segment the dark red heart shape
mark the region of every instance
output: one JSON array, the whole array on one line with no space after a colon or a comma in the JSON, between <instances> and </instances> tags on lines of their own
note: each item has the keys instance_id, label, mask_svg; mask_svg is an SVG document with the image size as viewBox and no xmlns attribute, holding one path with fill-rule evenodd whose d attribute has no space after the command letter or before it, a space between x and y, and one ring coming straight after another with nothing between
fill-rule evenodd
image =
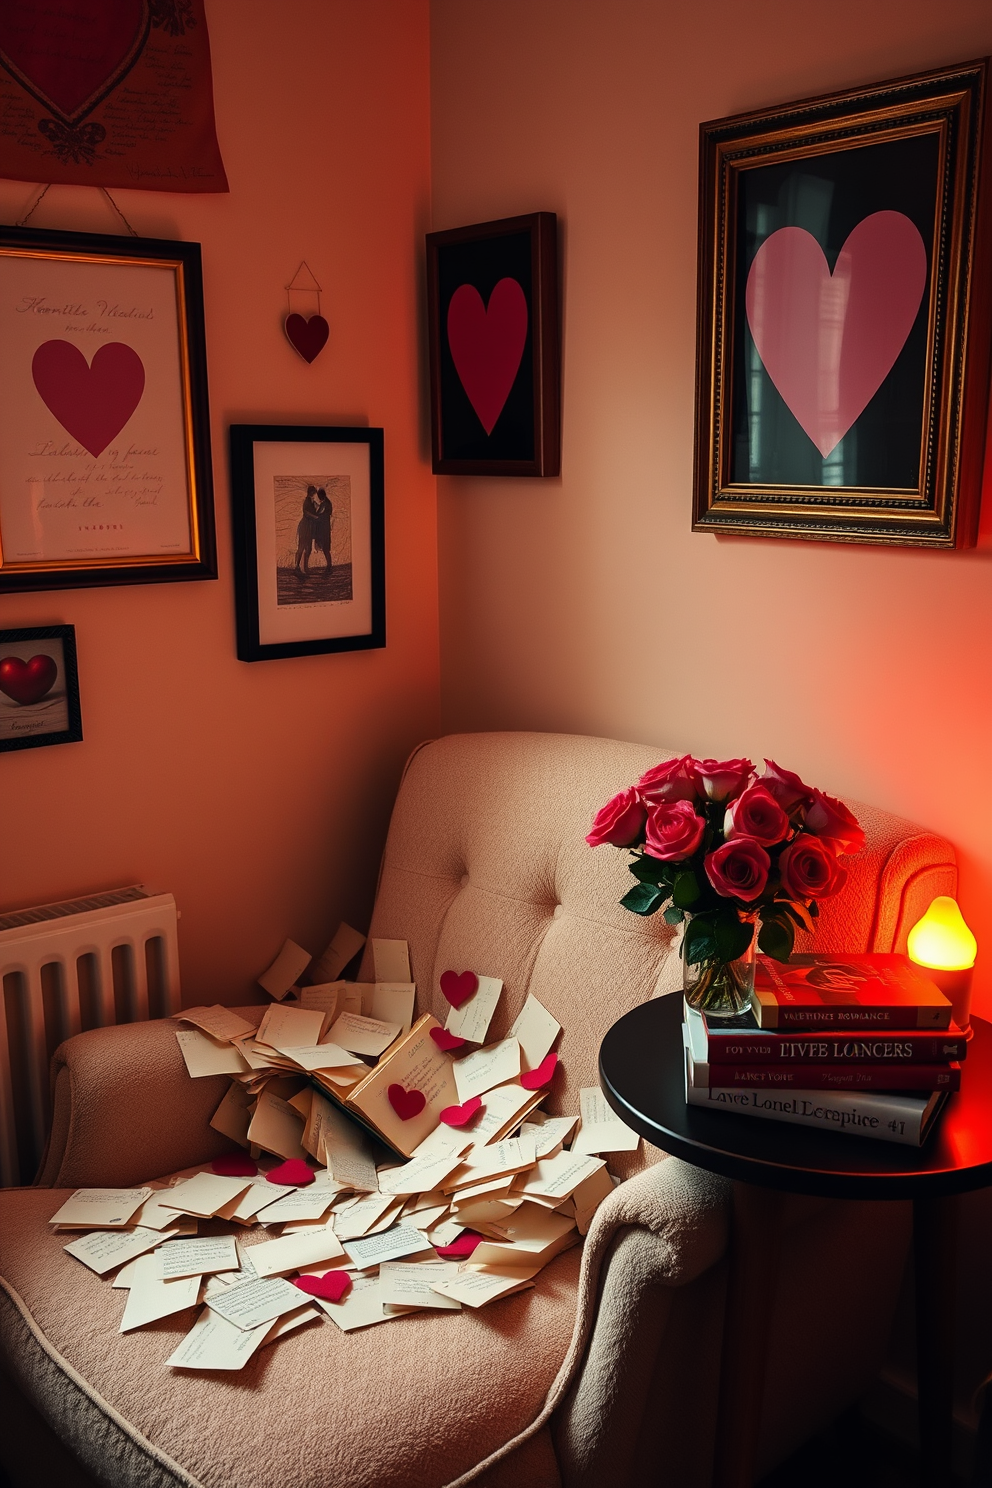
<instances>
[{"instance_id":1,"label":"dark red heart shape","mask_svg":"<svg viewBox=\"0 0 992 1488\"><path fill-rule=\"evenodd\" d=\"M294 313L287 316L285 323L286 334L291 343L308 364L313 362L327 341L329 333L328 322L320 315L315 315L307 319L298 314Z\"/></svg>"},{"instance_id":2,"label":"dark red heart shape","mask_svg":"<svg viewBox=\"0 0 992 1488\"><path fill-rule=\"evenodd\" d=\"M223 1176L255 1176L258 1172L258 1164L246 1154L232 1154L219 1157L211 1162L211 1170L216 1174Z\"/></svg>"},{"instance_id":3,"label":"dark red heart shape","mask_svg":"<svg viewBox=\"0 0 992 1488\"><path fill-rule=\"evenodd\" d=\"M145 370L139 354L122 342L110 342L99 347L89 364L77 346L64 340L49 340L38 346L32 361L32 376L37 390L47 407L64 429L96 459L129 421L140 401L145 387Z\"/></svg>"},{"instance_id":4,"label":"dark red heart shape","mask_svg":"<svg viewBox=\"0 0 992 1488\"><path fill-rule=\"evenodd\" d=\"M473 971L466 971L459 974L451 970L443 972L440 978L440 987L443 994L451 1005L457 1010L478 991L478 977Z\"/></svg>"},{"instance_id":5,"label":"dark red heart shape","mask_svg":"<svg viewBox=\"0 0 992 1488\"><path fill-rule=\"evenodd\" d=\"M440 1027L435 1027L430 1030L430 1036L440 1050L450 1052L465 1045L466 1040L457 1037Z\"/></svg>"},{"instance_id":6,"label":"dark red heart shape","mask_svg":"<svg viewBox=\"0 0 992 1488\"><path fill-rule=\"evenodd\" d=\"M387 1096L390 1104L400 1119L405 1121L413 1118L421 1113L426 1105L426 1098L420 1090L408 1090L399 1084L392 1084L388 1087Z\"/></svg>"},{"instance_id":7,"label":"dark red heart shape","mask_svg":"<svg viewBox=\"0 0 992 1488\"><path fill-rule=\"evenodd\" d=\"M525 1089L535 1090L549 1083L553 1076L558 1063L558 1055L552 1052L547 1055L536 1068L520 1076L520 1083Z\"/></svg>"},{"instance_id":8,"label":"dark red heart shape","mask_svg":"<svg viewBox=\"0 0 992 1488\"><path fill-rule=\"evenodd\" d=\"M293 1278L293 1284L307 1294L335 1302L339 1302L352 1286L352 1277L345 1270L333 1270L321 1275L303 1275Z\"/></svg>"},{"instance_id":9,"label":"dark red heart shape","mask_svg":"<svg viewBox=\"0 0 992 1488\"><path fill-rule=\"evenodd\" d=\"M32 4L0 7L0 47L5 65L41 102L68 121L80 117L114 87L134 63L147 37L147 12L141 0L75 0L71 8L62 7L55 22L51 8Z\"/></svg>"},{"instance_id":10,"label":"dark red heart shape","mask_svg":"<svg viewBox=\"0 0 992 1488\"><path fill-rule=\"evenodd\" d=\"M439 1117L440 1122L455 1128L464 1126L471 1120L482 1107L481 1098L477 1096L471 1098L463 1104L449 1107L442 1110Z\"/></svg>"},{"instance_id":11,"label":"dark red heart shape","mask_svg":"<svg viewBox=\"0 0 992 1488\"><path fill-rule=\"evenodd\" d=\"M528 324L528 308L525 294L519 282L511 277L503 277L494 287L486 307L476 286L465 283L456 288L449 304L447 318L448 342L455 368L469 400L487 435L491 434L516 380L526 343Z\"/></svg>"},{"instance_id":12,"label":"dark red heart shape","mask_svg":"<svg viewBox=\"0 0 992 1488\"><path fill-rule=\"evenodd\" d=\"M50 655L38 654L26 662L16 657L6 657L0 660L0 690L14 701L22 705L32 704L41 700L50 690L58 676L58 665Z\"/></svg>"},{"instance_id":13,"label":"dark red heart shape","mask_svg":"<svg viewBox=\"0 0 992 1488\"><path fill-rule=\"evenodd\" d=\"M465 1230L452 1244L445 1246L436 1246L436 1254L445 1259L458 1259L470 1256L485 1237L471 1230Z\"/></svg>"},{"instance_id":14,"label":"dark red heart shape","mask_svg":"<svg viewBox=\"0 0 992 1488\"><path fill-rule=\"evenodd\" d=\"M303 1159L290 1159L268 1171L266 1175L267 1182L285 1186L304 1187L314 1183L314 1172Z\"/></svg>"}]
</instances>

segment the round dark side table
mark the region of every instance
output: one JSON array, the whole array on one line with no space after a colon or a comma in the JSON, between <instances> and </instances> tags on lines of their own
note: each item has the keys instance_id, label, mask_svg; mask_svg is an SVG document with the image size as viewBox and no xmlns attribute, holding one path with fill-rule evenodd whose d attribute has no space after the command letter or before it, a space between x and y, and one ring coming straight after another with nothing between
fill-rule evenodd
<instances>
[{"instance_id":1,"label":"round dark side table","mask_svg":"<svg viewBox=\"0 0 992 1488\"><path fill-rule=\"evenodd\" d=\"M770 1318L766 1278L774 1274L779 1214L785 1192L854 1200L913 1200L920 1445L923 1488L951 1488L953 1312L945 1303L954 1278L956 1194L992 1185L992 1025L975 1018L960 1091L951 1096L923 1148L823 1132L803 1126L688 1106L685 1099L681 996L668 995L636 1007L611 1027L601 1045L599 1065L603 1094L616 1113L646 1140L687 1162L734 1179L734 1205L713 1482L715 1488L752 1488Z\"/></svg>"}]
</instances>

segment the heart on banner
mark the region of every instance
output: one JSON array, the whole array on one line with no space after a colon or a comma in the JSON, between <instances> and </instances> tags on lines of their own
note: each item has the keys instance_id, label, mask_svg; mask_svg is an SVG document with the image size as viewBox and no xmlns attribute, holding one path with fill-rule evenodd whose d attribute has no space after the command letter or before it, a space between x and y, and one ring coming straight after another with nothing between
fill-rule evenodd
<instances>
[{"instance_id":1,"label":"heart on banner","mask_svg":"<svg viewBox=\"0 0 992 1488\"><path fill-rule=\"evenodd\" d=\"M526 297L519 281L505 276L494 286L487 308L477 288L466 283L456 289L449 303L447 318L448 343L457 373L467 396L487 435L491 435L515 382L525 347L529 317Z\"/></svg>"},{"instance_id":2,"label":"heart on banner","mask_svg":"<svg viewBox=\"0 0 992 1488\"><path fill-rule=\"evenodd\" d=\"M26 662L11 656L0 659L0 691L19 704L28 705L38 702L50 691L58 675L57 663L50 655L38 654Z\"/></svg>"},{"instance_id":3,"label":"heart on banner","mask_svg":"<svg viewBox=\"0 0 992 1488\"><path fill-rule=\"evenodd\" d=\"M145 371L140 357L130 346L119 342L106 343L98 349L89 365L81 351L72 343L62 340L49 340L38 346L32 361L32 376L38 393L63 428L96 459L130 419L141 400L145 383Z\"/></svg>"},{"instance_id":4,"label":"heart on banner","mask_svg":"<svg viewBox=\"0 0 992 1488\"><path fill-rule=\"evenodd\" d=\"M8 4L0 7L0 63L45 107L69 125L79 119L111 91L133 67L147 40L150 22L150 0L73 0L72 6L59 6L54 19L49 6Z\"/></svg>"},{"instance_id":5,"label":"heart on banner","mask_svg":"<svg viewBox=\"0 0 992 1488\"><path fill-rule=\"evenodd\" d=\"M926 246L916 225L903 213L887 210L867 215L848 235L831 272L820 244L806 229L786 226L772 233L759 247L748 274L745 297L747 321L760 359L786 405L824 458L839 444L887 378L913 327L926 285L928 266Z\"/></svg>"}]
</instances>

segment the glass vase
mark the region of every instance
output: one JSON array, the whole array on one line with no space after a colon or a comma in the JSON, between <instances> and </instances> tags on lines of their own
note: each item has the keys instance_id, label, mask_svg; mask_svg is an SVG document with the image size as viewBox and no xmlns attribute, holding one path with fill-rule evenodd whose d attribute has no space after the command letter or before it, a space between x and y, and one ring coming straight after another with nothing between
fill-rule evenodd
<instances>
[{"instance_id":1,"label":"glass vase","mask_svg":"<svg viewBox=\"0 0 992 1488\"><path fill-rule=\"evenodd\" d=\"M757 936L755 932L747 951L740 957L729 962L711 960L689 965L685 959L685 934L682 941L683 985L684 995L687 1004L710 1018L729 1018L738 1016L750 1007L755 975L755 951Z\"/></svg>"}]
</instances>

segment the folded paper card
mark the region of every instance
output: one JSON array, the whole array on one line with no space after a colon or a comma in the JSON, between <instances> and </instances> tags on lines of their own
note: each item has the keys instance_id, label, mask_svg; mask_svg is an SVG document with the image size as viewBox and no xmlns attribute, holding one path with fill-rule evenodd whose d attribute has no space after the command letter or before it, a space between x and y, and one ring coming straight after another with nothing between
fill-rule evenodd
<instances>
[{"instance_id":1,"label":"folded paper card","mask_svg":"<svg viewBox=\"0 0 992 1488\"><path fill-rule=\"evenodd\" d=\"M312 959L310 954L292 941L287 939L275 961L257 980L266 992L278 1001L283 999L309 966Z\"/></svg>"},{"instance_id":2,"label":"folded paper card","mask_svg":"<svg viewBox=\"0 0 992 1488\"><path fill-rule=\"evenodd\" d=\"M198 1217L211 1217L240 1197L251 1185L251 1177L226 1177L207 1172L200 1172L191 1178L165 1191L158 1203L162 1206Z\"/></svg>"},{"instance_id":3,"label":"folded paper card","mask_svg":"<svg viewBox=\"0 0 992 1488\"><path fill-rule=\"evenodd\" d=\"M424 1235L412 1226L398 1226L390 1230L361 1239L343 1241L344 1249L351 1261L362 1271L387 1261L396 1260L406 1256L423 1252L433 1254L426 1244Z\"/></svg>"},{"instance_id":4,"label":"folded paper card","mask_svg":"<svg viewBox=\"0 0 992 1488\"><path fill-rule=\"evenodd\" d=\"M462 1305L454 1298L445 1296L434 1289L434 1282L451 1280L457 1275L458 1262L426 1260L418 1262L386 1262L381 1264L379 1274L381 1300L384 1306L396 1306L408 1308L429 1308L439 1310L458 1310Z\"/></svg>"},{"instance_id":5,"label":"folded paper card","mask_svg":"<svg viewBox=\"0 0 992 1488\"><path fill-rule=\"evenodd\" d=\"M458 1007L452 1006L445 1023L446 1031L471 1043L484 1044L490 1023L500 997L503 985L500 979L487 976L477 976L477 991Z\"/></svg>"},{"instance_id":6,"label":"folded paper card","mask_svg":"<svg viewBox=\"0 0 992 1488\"><path fill-rule=\"evenodd\" d=\"M170 1367L200 1370L240 1370L265 1340L272 1324L264 1323L254 1330L244 1331L206 1306L193 1327L165 1363Z\"/></svg>"},{"instance_id":7,"label":"folded paper card","mask_svg":"<svg viewBox=\"0 0 992 1488\"><path fill-rule=\"evenodd\" d=\"M99 1275L104 1275L109 1271L162 1244L163 1234L159 1231L136 1228L127 1232L106 1231L100 1230L91 1232L66 1245L64 1250Z\"/></svg>"},{"instance_id":8,"label":"folded paper card","mask_svg":"<svg viewBox=\"0 0 992 1488\"><path fill-rule=\"evenodd\" d=\"M304 1129L304 1123L298 1114L285 1100L266 1089L261 1094L248 1130L249 1139L268 1151L286 1159L304 1159L306 1154L301 1141Z\"/></svg>"},{"instance_id":9,"label":"folded paper card","mask_svg":"<svg viewBox=\"0 0 992 1488\"><path fill-rule=\"evenodd\" d=\"M127 1189L101 1188L78 1189L65 1201L51 1218L49 1222L77 1226L119 1228L133 1221L133 1217L154 1191L148 1187Z\"/></svg>"},{"instance_id":10,"label":"folded paper card","mask_svg":"<svg viewBox=\"0 0 992 1488\"><path fill-rule=\"evenodd\" d=\"M145 1254L132 1264L137 1268L132 1274L128 1296L119 1331L125 1333L193 1307L197 1304L201 1279L199 1275L163 1281L159 1275L157 1259L153 1254Z\"/></svg>"},{"instance_id":11,"label":"folded paper card","mask_svg":"<svg viewBox=\"0 0 992 1488\"><path fill-rule=\"evenodd\" d=\"M374 984L370 1000L369 1015L373 1018L388 1023L399 1025L401 1032L406 1033L411 1028L413 1020L416 988L414 983L398 983L378 982Z\"/></svg>"},{"instance_id":12,"label":"folded paper card","mask_svg":"<svg viewBox=\"0 0 992 1488\"><path fill-rule=\"evenodd\" d=\"M508 1037L500 1042L487 1046L454 1061L454 1076L459 1104L475 1096L483 1096L491 1089L517 1077L521 1068L521 1050L516 1038Z\"/></svg>"},{"instance_id":13,"label":"folded paper card","mask_svg":"<svg viewBox=\"0 0 992 1488\"><path fill-rule=\"evenodd\" d=\"M335 981L341 974L350 961L355 957L365 944L366 937L344 922L341 921L332 939L322 954L310 968L311 983L327 983Z\"/></svg>"},{"instance_id":14,"label":"folded paper card","mask_svg":"<svg viewBox=\"0 0 992 1488\"><path fill-rule=\"evenodd\" d=\"M160 1245L156 1252L159 1264L161 1279L166 1280L238 1269L240 1263L234 1235L223 1235L188 1239L176 1239Z\"/></svg>"},{"instance_id":15,"label":"folded paper card","mask_svg":"<svg viewBox=\"0 0 992 1488\"><path fill-rule=\"evenodd\" d=\"M380 1020L350 1013L342 1013L328 1031L328 1040L355 1054L377 1057L393 1043L401 1031L399 1023L387 1023Z\"/></svg>"},{"instance_id":16,"label":"folded paper card","mask_svg":"<svg viewBox=\"0 0 992 1488\"><path fill-rule=\"evenodd\" d=\"M255 1034L256 1042L281 1051L285 1047L308 1047L316 1044L319 1040L326 1015L320 1009L305 1009L297 1005L271 1004L266 1010Z\"/></svg>"},{"instance_id":17,"label":"folded paper card","mask_svg":"<svg viewBox=\"0 0 992 1488\"><path fill-rule=\"evenodd\" d=\"M173 1016L177 1019L194 1025L218 1042L227 1042L236 1037L253 1034L255 1026L227 1007L218 1004L207 1007L198 1007L186 1009Z\"/></svg>"},{"instance_id":18,"label":"folded paper card","mask_svg":"<svg viewBox=\"0 0 992 1488\"><path fill-rule=\"evenodd\" d=\"M521 1068L525 1072L535 1069L548 1054L562 1027L533 995L529 994L521 1010L509 1031L509 1036L516 1038L521 1047Z\"/></svg>"},{"instance_id":19,"label":"folded paper card","mask_svg":"<svg viewBox=\"0 0 992 1488\"><path fill-rule=\"evenodd\" d=\"M252 1259L259 1277L272 1276L333 1260L344 1254L342 1245L332 1230L326 1229L306 1231L284 1235L279 1238L252 1246Z\"/></svg>"},{"instance_id":20,"label":"folded paper card","mask_svg":"<svg viewBox=\"0 0 992 1488\"><path fill-rule=\"evenodd\" d=\"M375 982L388 983L409 983L413 980L410 967L408 944L405 940L378 939L372 938L372 950Z\"/></svg>"},{"instance_id":21,"label":"folded paper card","mask_svg":"<svg viewBox=\"0 0 992 1488\"><path fill-rule=\"evenodd\" d=\"M297 1309L302 1304L298 1290L285 1280L275 1277L253 1279L221 1290L211 1297L208 1305L228 1321L246 1331Z\"/></svg>"},{"instance_id":22,"label":"folded paper card","mask_svg":"<svg viewBox=\"0 0 992 1488\"><path fill-rule=\"evenodd\" d=\"M607 1103L599 1087L580 1088L581 1129L571 1147L574 1152L588 1155L617 1152L636 1151L641 1138L618 1117Z\"/></svg>"},{"instance_id":23,"label":"folded paper card","mask_svg":"<svg viewBox=\"0 0 992 1488\"><path fill-rule=\"evenodd\" d=\"M184 1028L176 1030L176 1038L189 1074L193 1078L204 1078L223 1074L236 1075L246 1071L250 1067L236 1045L229 1042L220 1042L197 1028Z\"/></svg>"}]
</instances>

